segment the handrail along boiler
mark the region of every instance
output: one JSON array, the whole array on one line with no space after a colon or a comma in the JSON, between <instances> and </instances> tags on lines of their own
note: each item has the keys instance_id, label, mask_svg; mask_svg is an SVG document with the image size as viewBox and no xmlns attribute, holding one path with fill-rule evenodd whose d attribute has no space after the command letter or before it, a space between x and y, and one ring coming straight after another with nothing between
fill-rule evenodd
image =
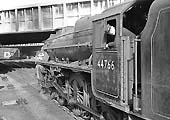
<instances>
[{"instance_id":1,"label":"handrail along boiler","mask_svg":"<svg viewBox=\"0 0 170 120\"><path fill-rule=\"evenodd\" d=\"M82 18L78 20L74 28L69 33L64 30L58 35L48 40L43 48L43 50L47 52L50 58L50 61L37 61L37 77L43 89L50 91L51 95L62 104L69 106L74 113L87 119L124 120L140 120L144 119L161 120L166 120L170 119L170 104L169 100L170 96L169 68L170 68L169 42L170 6L170 0L133 0L110 8L98 15Z\"/></svg>"}]
</instances>

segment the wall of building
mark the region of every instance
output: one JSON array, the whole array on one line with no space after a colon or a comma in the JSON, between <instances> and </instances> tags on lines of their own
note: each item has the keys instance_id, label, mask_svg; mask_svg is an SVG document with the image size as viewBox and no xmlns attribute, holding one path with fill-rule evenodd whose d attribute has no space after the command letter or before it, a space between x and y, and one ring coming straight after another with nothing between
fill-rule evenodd
<instances>
[{"instance_id":1,"label":"wall of building","mask_svg":"<svg viewBox=\"0 0 170 120\"><path fill-rule=\"evenodd\" d=\"M124 2L124 0L54 0L49 0L49 1L38 3L23 5L24 6L13 7L6 9L1 9L0 14L0 33L20 32L35 31L49 30L67 26L74 26L76 21L80 18L86 16L97 14L101 13L101 12L109 7L116 5L114 4L119 4L120 2Z\"/></svg>"}]
</instances>

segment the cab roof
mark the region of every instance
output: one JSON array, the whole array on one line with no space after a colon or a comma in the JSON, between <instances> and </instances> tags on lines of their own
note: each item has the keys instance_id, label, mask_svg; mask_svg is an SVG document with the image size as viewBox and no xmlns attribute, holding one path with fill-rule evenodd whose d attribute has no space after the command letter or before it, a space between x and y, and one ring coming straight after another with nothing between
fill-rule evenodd
<instances>
[{"instance_id":1,"label":"cab roof","mask_svg":"<svg viewBox=\"0 0 170 120\"><path fill-rule=\"evenodd\" d=\"M123 13L127 11L133 7L134 6L141 3L152 2L155 0L132 0L130 1L129 1L116 5L105 10L100 14L98 15L96 15L95 19L92 21L95 21L109 17L115 15Z\"/></svg>"}]
</instances>

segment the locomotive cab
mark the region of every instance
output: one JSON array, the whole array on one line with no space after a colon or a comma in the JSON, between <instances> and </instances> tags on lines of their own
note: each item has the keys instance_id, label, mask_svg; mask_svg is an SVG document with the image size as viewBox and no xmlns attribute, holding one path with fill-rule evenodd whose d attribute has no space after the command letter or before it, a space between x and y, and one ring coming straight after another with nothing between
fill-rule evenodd
<instances>
[{"instance_id":1,"label":"locomotive cab","mask_svg":"<svg viewBox=\"0 0 170 120\"><path fill-rule=\"evenodd\" d=\"M100 15L93 21L94 25L93 58L93 72L92 76L93 80L92 79L93 84L92 84L94 95L103 101L104 101L114 107L125 112L141 113L141 70L141 44L140 35L145 26L147 21L147 17L150 6L153 1L143 0L133 1L127 2L109 9L105 11Z\"/></svg>"}]
</instances>

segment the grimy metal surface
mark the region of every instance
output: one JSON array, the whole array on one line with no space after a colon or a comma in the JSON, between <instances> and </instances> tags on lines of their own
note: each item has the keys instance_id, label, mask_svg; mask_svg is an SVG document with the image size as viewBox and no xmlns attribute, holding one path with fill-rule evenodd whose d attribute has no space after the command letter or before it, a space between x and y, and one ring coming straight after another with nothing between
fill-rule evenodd
<instances>
[{"instance_id":1,"label":"grimy metal surface","mask_svg":"<svg viewBox=\"0 0 170 120\"><path fill-rule=\"evenodd\" d=\"M170 35L169 29L170 23L169 24L170 18L170 1L168 0L155 0L152 5L149 12L148 21L144 30L141 37L142 43L142 57L141 55L142 61L141 60L142 66L142 70L141 68L142 76L142 103L143 107L142 112L146 117L155 120L165 120L170 119L170 88L170 84L169 80L170 76L170 53L169 55L170 47L170 39L169 41Z\"/></svg>"},{"instance_id":2,"label":"grimy metal surface","mask_svg":"<svg viewBox=\"0 0 170 120\"><path fill-rule=\"evenodd\" d=\"M87 66L82 66L84 65L80 66L77 64L73 64L75 63L71 64L60 63L52 62L46 62L40 61L42 62L36 62L37 64L44 65L52 66L59 67L65 69L69 69L75 72L79 72L77 71L82 72L92 73L91 72L92 68Z\"/></svg>"},{"instance_id":3,"label":"grimy metal surface","mask_svg":"<svg viewBox=\"0 0 170 120\"><path fill-rule=\"evenodd\" d=\"M63 30L60 35L56 34L56 38L54 34L53 37L48 39L44 46L44 50L47 50L48 54L52 57L50 58L57 58L61 60L62 58L66 59L67 57L70 61L74 61L88 59L90 56L92 52L92 46L91 48L92 38L92 32L93 34L92 25L92 18L94 17L85 17L83 18L78 20L76 23L74 30L71 30L69 33Z\"/></svg>"},{"instance_id":4,"label":"grimy metal surface","mask_svg":"<svg viewBox=\"0 0 170 120\"><path fill-rule=\"evenodd\" d=\"M94 66L95 66L96 75L95 82L97 83L95 87L98 92L106 94L111 97L116 98L120 97L119 96L119 87L118 74L119 70L118 59L118 55L117 51L103 52L98 52L100 51L96 52L96 61Z\"/></svg>"}]
</instances>

